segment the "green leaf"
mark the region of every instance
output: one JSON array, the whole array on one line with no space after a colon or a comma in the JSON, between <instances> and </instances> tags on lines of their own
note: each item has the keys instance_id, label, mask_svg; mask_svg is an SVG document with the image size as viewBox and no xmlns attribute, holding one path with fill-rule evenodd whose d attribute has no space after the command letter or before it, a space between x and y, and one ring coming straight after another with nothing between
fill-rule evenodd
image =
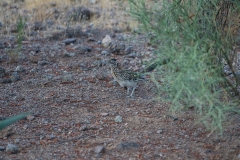
<instances>
[{"instance_id":1,"label":"green leaf","mask_svg":"<svg viewBox=\"0 0 240 160\"><path fill-rule=\"evenodd\" d=\"M24 114L20 114L16 116L14 116L12 117L7 119L0 122L0 130L2 130L6 127L21 119L25 118L28 114L29 116L29 113L22 113Z\"/></svg>"}]
</instances>

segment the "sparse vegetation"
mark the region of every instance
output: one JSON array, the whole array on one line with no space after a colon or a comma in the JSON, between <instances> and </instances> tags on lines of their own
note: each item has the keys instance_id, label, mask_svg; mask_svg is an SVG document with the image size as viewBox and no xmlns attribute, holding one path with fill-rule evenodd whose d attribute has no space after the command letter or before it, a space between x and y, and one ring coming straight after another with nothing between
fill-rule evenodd
<instances>
[{"instance_id":1,"label":"sparse vegetation","mask_svg":"<svg viewBox=\"0 0 240 160\"><path fill-rule=\"evenodd\" d=\"M166 58L170 58L170 62L164 66L164 73L158 72L162 75L151 75L158 89L160 99L164 99L171 104L171 110L176 111L182 109L186 109L193 107L198 115L200 116L199 121L205 124L209 129L214 130L218 129L222 132L222 124L226 119L226 113L231 112L240 113L239 102L239 78L232 65L237 53L234 49L238 40L237 35L239 30L240 4L236 1L224 6L223 1L221 0L205 1L184 1L174 0L170 2L166 1L157 2L153 5L148 5L142 0L130 0L131 9L130 12L141 24L141 29L147 33L151 33L151 44L158 47L156 53L159 58L155 61L160 61ZM233 79L225 75L224 66L230 66L230 71L233 75ZM167 93L169 96L162 96Z\"/></svg>"},{"instance_id":2,"label":"sparse vegetation","mask_svg":"<svg viewBox=\"0 0 240 160\"><path fill-rule=\"evenodd\" d=\"M25 21L20 15L17 21L16 28L17 32L16 39L17 43L17 47L15 48L11 48L5 49L6 52L10 59L10 63L11 62L13 63L18 62L20 53L21 52L22 44L23 39L25 35Z\"/></svg>"},{"instance_id":3,"label":"sparse vegetation","mask_svg":"<svg viewBox=\"0 0 240 160\"><path fill-rule=\"evenodd\" d=\"M220 85L209 85L209 79L202 79L207 75L217 82L224 82L224 78L214 79L217 75L214 71L215 63L212 70L202 71L210 67L203 66L211 62L208 58L207 49L199 56L200 49L209 43L214 47L213 41L197 41L194 32L194 27L199 27L194 23L191 32L186 31L188 20L176 12L185 10L175 8L177 21L172 21L161 13L167 9L159 5L159 1L145 0L145 14L153 13L147 17L152 20L144 24L145 27L155 27L156 33L151 28L147 34L151 37L149 41L143 30L134 29L138 22L125 11L129 9L128 0L14 0L2 0L0 4L0 128L0 159L126 159L235 159L239 156L239 129L240 115L228 110L229 114L210 103L216 94L216 88L220 88L218 95L223 95L221 100L217 99L216 102L230 101L227 105L232 104L234 97L228 97L228 90ZM152 60L158 61L158 57L165 64L154 71L151 80L147 72L145 77L146 81L140 82L132 98L126 97L127 90L112 81L111 71L107 65L108 60L114 58L120 63L122 69L128 69L138 72L150 71L154 65L148 66ZM210 105L209 110L218 111L220 116L234 119L224 126L222 137L213 134L207 130L202 123L195 124L194 121L201 116L194 114L203 110L204 122L211 122L212 115L206 115L206 108L205 104ZM203 94L197 95L193 93L206 83L206 87L213 88L214 94L203 98ZM81 14L73 12L82 7L88 8L94 16L89 19L82 20ZM32 114L4 129L22 115L5 120L7 118L30 110ZM105 47L103 41L104 37L111 37L111 45ZM173 102L172 110L185 109L184 111L173 114L168 111ZM192 59L196 64L190 63L192 70L188 70L188 64ZM18 152L9 152L12 147L18 148ZM234 76L225 77L234 83ZM154 4L155 10L149 10L150 4ZM133 28L134 33L141 32L134 37L131 32ZM201 71L205 75L198 75L197 68ZM200 26L199 35L205 32ZM166 30L161 33L162 23ZM191 97L199 101L192 103ZM195 112L198 108L197 104L201 104L199 111ZM212 60L214 60L215 52L212 52ZM213 94L208 89L205 94ZM194 72L191 78L188 72ZM209 104L201 102L207 99ZM183 90L176 90L182 85ZM190 14L193 20L196 15ZM172 27L175 22L178 28ZM187 87L192 87L188 93ZM171 5L165 4L167 6L171 9ZM175 13L169 11L171 16ZM198 58L193 59L192 54ZM116 120L120 117L122 122ZM18 63L9 63L9 59L13 62ZM214 127L219 130L219 125ZM186 62L185 66L180 62ZM162 101L164 97L167 103ZM199 82L195 84L197 78ZM156 100L157 96L161 100Z\"/></svg>"}]
</instances>

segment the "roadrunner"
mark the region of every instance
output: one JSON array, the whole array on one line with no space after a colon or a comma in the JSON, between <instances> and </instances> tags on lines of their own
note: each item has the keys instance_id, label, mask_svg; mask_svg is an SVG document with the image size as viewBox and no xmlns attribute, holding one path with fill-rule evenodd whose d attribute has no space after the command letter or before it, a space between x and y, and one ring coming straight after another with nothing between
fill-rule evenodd
<instances>
[{"instance_id":1,"label":"roadrunner","mask_svg":"<svg viewBox=\"0 0 240 160\"><path fill-rule=\"evenodd\" d=\"M132 97L137 86L138 81L140 81L144 80L144 78L142 74L128 70L126 70L120 69L119 63L117 63L116 59L112 59L108 61L111 68L111 73L114 79L114 80L118 82L120 86L125 87L127 87L127 94L128 96L131 88L132 90L130 97Z\"/></svg>"},{"instance_id":2,"label":"roadrunner","mask_svg":"<svg viewBox=\"0 0 240 160\"><path fill-rule=\"evenodd\" d=\"M165 59L162 64L158 62L151 65L144 70L144 72L134 72L130 70L126 70L120 69L120 66L116 59L112 59L108 62L111 68L111 73L114 79L114 80L118 82L120 86L125 87L127 87L127 96L132 88L132 91L130 95L130 97L133 97L134 92L137 87L137 82L145 80L143 73L152 71L155 68L159 65L163 64L167 64L166 63Z\"/></svg>"}]
</instances>

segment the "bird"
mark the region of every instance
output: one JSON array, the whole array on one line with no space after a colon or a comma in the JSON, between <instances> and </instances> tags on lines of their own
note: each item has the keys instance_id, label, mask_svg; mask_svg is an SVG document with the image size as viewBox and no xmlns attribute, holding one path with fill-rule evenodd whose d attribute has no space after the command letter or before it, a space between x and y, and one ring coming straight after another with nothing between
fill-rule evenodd
<instances>
[{"instance_id":1,"label":"bird","mask_svg":"<svg viewBox=\"0 0 240 160\"><path fill-rule=\"evenodd\" d=\"M114 79L114 81L117 81L120 86L123 87L127 87L127 95L129 95L130 90L132 90L130 96L131 97L133 97L134 92L137 87L138 82L146 80L145 79L144 72L149 72L155 69L160 64L159 62L155 63L154 63L148 67L142 72L134 72L130 70L121 69L119 64L116 59L110 59L108 62L109 65L111 69L111 73Z\"/></svg>"},{"instance_id":2,"label":"bird","mask_svg":"<svg viewBox=\"0 0 240 160\"><path fill-rule=\"evenodd\" d=\"M111 73L115 81L117 81L121 87L127 87L127 94L128 96L131 88L132 90L130 97L133 97L134 92L137 87L137 83L145 79L142 75L136 72L129 70L120 69L120 66L116 59L112 59L108 61L111 69Z\"/></svg>"}]
</instances>

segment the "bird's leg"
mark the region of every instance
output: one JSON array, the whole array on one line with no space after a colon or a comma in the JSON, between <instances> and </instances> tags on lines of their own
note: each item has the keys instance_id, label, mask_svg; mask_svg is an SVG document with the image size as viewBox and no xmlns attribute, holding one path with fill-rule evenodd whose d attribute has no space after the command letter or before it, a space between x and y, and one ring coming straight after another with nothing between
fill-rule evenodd
<instances>
[{"instance_id":1,"label":"bird's leg","mask_svg":"<svg viewBox=\"0 0 240 160\"><path fill-rule=\"evenodd\" d=\"M127 96L129 94L130 88L131 87L127 87Z\"/></svg>"},{"instance_id":2,"label":"bird's leg","mask_svg":"<svg viewBox=\"0 0 240 160\"><path fill-rule=\"evenodd\" d=\"M137 87L133 87L132 92L130 96L131 97L133 97L134 92L136 88Z\"/></svg>"}]
</instances>

